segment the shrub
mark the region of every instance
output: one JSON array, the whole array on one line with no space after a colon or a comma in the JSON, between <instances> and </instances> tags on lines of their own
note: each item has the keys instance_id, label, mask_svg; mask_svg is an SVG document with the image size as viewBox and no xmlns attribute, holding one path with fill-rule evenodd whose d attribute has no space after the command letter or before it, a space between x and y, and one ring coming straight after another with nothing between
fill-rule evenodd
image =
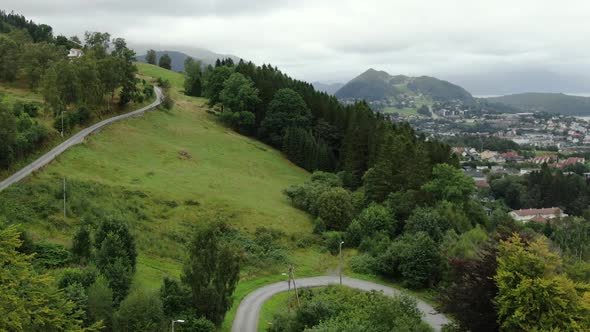
<instances>
[{"instance_id":1,"label":"shrub","mask_svg":"<svg viewBox=\"0 0 590 332\"><path fill-rule=\"evenodd\" d=\"M330 231L331 232L327 232L323 233L324 240L324 244L327 250L333 255L339 254L340 244L343 240L343 234L342 232Z\"/></svg>"},{"instance_id":2,"label":"shrub","mask_svg":"<svg viewBox=\"0 0 590 332\"><path fill-rule=\"evenodd\" d=\"M97 269L91 266L84 268L67 268L63 270L61 275L58 281L58 287L61 289L65 288L71 284L78 283L82 285L86 288L90 287L95 281L97 277Z\"/></svg>"},{"instance_id":3,"label":"shrub","mask_svg":"<svg viewBox=\"0 0 590 332\"><path fill-rule=\"evenodd\" d=\"M318 215L325 223L328 230L345 230L350 223L353 216L354 208L352 202L352 198L349 192L342 188L332 188L320 195L318 201Z\"/></svg>"},{"instance_id":4,"label":"shrub","mask_svg":"<svg viewBox=\"0 0 590 332\"><path fill-rule=\"evenodd\" d=\"M71 258L70 252L62 245L58 244L50 243L40 243L35 245L35 263L36 263L48 268L56 268L64 266L70 262Z\"/></svg>"},{"instance_id":5,"label":"shrub","mask_svg":"<svg viewBox=\"0 0 590 332\"><path fill-rule=\"evenodd\" d=\"M375 274L377 270L377 260L373 257L364 253L363 255L355 256L351 258L350 263L351 268L353 272L357 273L366 274Z\"/></svg>"},{"instance_id":6,"label":"shrub","mask_svg":"<svg viewBox=\"0 0 590 332\"><path fill-rule=\"evenodd\" d=\"M162 308L162 304L158 295L153 293L149 293L140 289L131 293L126 299L122 301L119 309L114 316L114 322L115 330L123 332L141 331L146 332L158 332L163 330L164 320L164 316Z\"/></svg>"}]
</instances>

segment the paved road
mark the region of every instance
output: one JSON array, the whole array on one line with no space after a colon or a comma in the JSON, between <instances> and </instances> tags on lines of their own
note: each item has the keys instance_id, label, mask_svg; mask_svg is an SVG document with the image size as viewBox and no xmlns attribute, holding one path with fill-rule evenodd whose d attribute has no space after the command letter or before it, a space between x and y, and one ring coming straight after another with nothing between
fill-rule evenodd
<instances>
[{"instance_id":1,"label":"paved road","mask_svg":"<svg viewBox=\"0 0 590 332\"><path fill-rule=\"evenodd\" d=\"M259 316L262 305L270 298L274 295L288 290L288 285L287 280L262 287L252 292L243 299L238 308L232 327L232 332L257 332L258 328ZM450 322L443 314L437 312L429 304L417 299L417 306L423 314L423 320L435 329L435 331L441 331L441 327ZM400 294L399 290L393 288L362 280L345 277L343 277L343 285L349 287L368 291L373 290L382 291L386 295L392 296ZM339 283L339 277L324 276L322 277L316 277L296 279L296 284L298 288L325 286Z\"/></svg>"},{"instance_id":2,"label":"paved road","mask_svg":"<svg viewBox=\"0 0 590 332\"><path fill-rule=\"evenodd\" d=\"M143 113L156 107L161 103L162 93L160 89L154 86L154 90L156 94L156 100L151 104L140 109L104 120L80 131L53 149L30 164L20 170L0 183L0 191L21 180L33 172L44 166L53 160L67 149L75 145L83 142L85 137L107 125L123 119L135 116Z\"/></svg>"}]
</instances>

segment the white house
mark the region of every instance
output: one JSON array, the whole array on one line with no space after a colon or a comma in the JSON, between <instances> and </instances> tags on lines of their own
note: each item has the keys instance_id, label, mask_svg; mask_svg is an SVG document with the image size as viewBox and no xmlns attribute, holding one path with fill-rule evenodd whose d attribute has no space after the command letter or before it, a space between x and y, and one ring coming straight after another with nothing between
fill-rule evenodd
<instances>
[{"instance_id":1,"label":"white house","mask_svg":"<svg viewBox=\"0 0 590 332\"><path fill-rule=\"evenodd\" d=\"M83 51L81 49L77 49L71 48L73 49L70 49L68 54L67 56L71 58L75 58L80 57L83 55Z\"/></svg>"},{"instance_id":2,"label":"white house","mask_svg":"<svg viewBox=\"0 0 590 332\"><path fill-rule=\"evenodd\" d=\"M552 207L553 208L530 209L525 209L515 210L509 213L515 220L520 221L524 223L531 221L536 222L546 222L556 218L567 217L568 215L564 213L560 208Z\"/></svg>"}]
</instances>

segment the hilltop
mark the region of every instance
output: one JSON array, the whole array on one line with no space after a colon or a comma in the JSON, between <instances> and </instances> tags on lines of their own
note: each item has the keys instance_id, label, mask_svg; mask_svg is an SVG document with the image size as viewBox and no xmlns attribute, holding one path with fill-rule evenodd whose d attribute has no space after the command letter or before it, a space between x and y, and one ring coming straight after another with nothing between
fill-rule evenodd
<instances>
[{"instance_id":1,"label":"hilltop","mask_svg":"<svg viewBox=\"0 0 590 332\"><path fill-rule=\"evenodd\" d=\"M393 76L384 71L380 71L373 69L369 69L347 83L336 92L335 96L340 99L363 99L369 101L397 101L406 97L420 97L432 102L440 102L456 100L467 102L473 101L471 94L461 87L453 84L449 82L426 76L412 77L401 75Z\"/></svg>"},{"instance_id":2,"label":"hilltop","mask_svg":"<svg viewBox=\"0 0 590 332\"><path fill-rule=\"evenodd\" d=\"M561 93L523 93L490 98L486 98L491 101L515 107L522 111L537 111L567 115L590 115L590 98L586 97L568 95Z\"/></svg>"},{"instance_id":3,"label":"hilltop","mask_svg":"<svg viewBox=\"0 0 590 332\"><path fill-rule=\"evenodd\" d=\"M159 60L162 55L167 54L171 57L172 63L172 70L178 72L184 71L184 62L187 57L192 57L193 59L201 61L203 65L214 65L217 59L230 58L237 63L240 59L239 57L232 55L228 55L216 53L212 51L205 49L193 49L190 55L182 52L176 51L170 51L166 50L162 51L156 51L157 61ZM136 57L137 61L143 63L147 63L145 54Z\"/></svg>"}]
</instances>

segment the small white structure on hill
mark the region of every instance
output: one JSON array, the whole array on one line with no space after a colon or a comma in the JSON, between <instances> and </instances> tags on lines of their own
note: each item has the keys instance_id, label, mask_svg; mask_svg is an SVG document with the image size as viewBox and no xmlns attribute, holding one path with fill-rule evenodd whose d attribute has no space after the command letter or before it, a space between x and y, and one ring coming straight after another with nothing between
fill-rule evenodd
<instances>
[{"instance_id":1,"label":"small white structure on hill","mask_svg":"<svg viewBox=\"0 0 590 332\"><path fill-rule=\"evenodd\" d=\"M77 49L73 48L71 49L70 49L68 54L67 56L71 58L77 58L82 56L83 55L83 51L81 49Z\"/></svg>"}]
</instances>

